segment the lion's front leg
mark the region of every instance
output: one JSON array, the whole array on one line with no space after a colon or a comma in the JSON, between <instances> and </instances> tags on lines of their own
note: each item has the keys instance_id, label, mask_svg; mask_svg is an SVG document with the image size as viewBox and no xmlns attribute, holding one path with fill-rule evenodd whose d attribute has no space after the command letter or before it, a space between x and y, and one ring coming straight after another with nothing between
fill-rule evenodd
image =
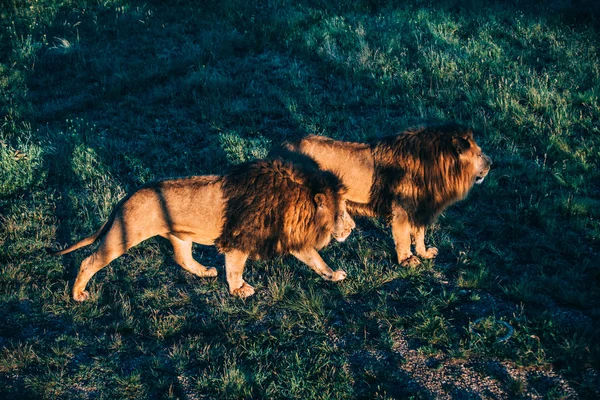
<instances>
[{"instance_id":1,"label":"lion's front leg","mask_svg":"<svg viewBox=\"0 0 600 400\"><path fill-rule=\"evenodd\" d=\"M238 250L233 250L225 253L225 261L226 277L229 288L230 294L241 298L245 298L253 295L255 292L254 288L248 284L243 279L243 271L248 258L248 254Z\"/></svg>"},{"instance_id":2,"label":"lion's front leg","mask_svg":"<svg viewBox=\"0 0 600 400\"><path fill-rule=\"evenodd\" d=\"M334 271L328 266L315 249L309 249L297 252L291 252L292 255L307 265L326 280L335 281L340 281L344 279L347 275L345 271L341 270Z\"/></svg>"},{"instance_id":3,"label":"lion's front leg","mask_svg":"<svg viewBox=\"0 0 600 400\"><path fill-rule=\"evenodd\" d=\"M412 234L415 246L415 251L417 255L425 259L431 259L436 257L438 253L438 249L435 247L431 247L427 248L424 241L425 235L425 226L418 227L412 226Z\"/></svg>"},{"instance_id":4,"label":"lion's front leg","mask_svg":"<svg viewBox=\"0 0 600 400\"><path fill-rule=\"evenodd\" d=\"M411 253L411 225L409 221L407 212L400 206L396 204L393 206L392 213L392 219L391 223L392 233L395 245L398 261L402 266L409 267L413 267L420 264L420 260Z\"/></svg>"}]
</instances>

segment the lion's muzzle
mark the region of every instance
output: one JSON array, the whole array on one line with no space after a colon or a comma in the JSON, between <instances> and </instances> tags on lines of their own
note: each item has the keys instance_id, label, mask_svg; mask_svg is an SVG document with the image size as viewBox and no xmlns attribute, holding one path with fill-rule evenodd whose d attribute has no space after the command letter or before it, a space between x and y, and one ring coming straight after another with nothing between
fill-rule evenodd
<instances>
[{"instance_id":1,"label":"lion's muzzle","mask_svg":"<svg viewBox=\"0 0 600 400\"><path fill-rule=\"evenodd\" d=\"M335 227L331 235L339 242L344 242L348 237L356 226L355 222L351 216L347 212L344 205L343 212L336 215L335 223Z\"/></svg>"},{"instance_id":2,"label":"lion's muzzle","mask_svg":"<svg viewBox=\"0 0 600 400\"><path fill-rule=\"evenodd\" d=\"M475 184L480 184L482 183L489 172L493 163L490 157L482 153L481 155L482 165L480 169L480 173L478 175L475 179Z\"/></svg>"}]
</instances>

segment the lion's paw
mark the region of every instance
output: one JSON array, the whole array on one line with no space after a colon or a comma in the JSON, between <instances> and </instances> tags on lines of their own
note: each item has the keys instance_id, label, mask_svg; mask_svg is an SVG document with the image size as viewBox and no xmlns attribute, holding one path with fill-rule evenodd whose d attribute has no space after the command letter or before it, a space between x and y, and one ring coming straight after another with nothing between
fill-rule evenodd
<instances>
[{"instance_id":1,"label":"lion's paw","mask_svg":"<svg viewBox=\"0 0 600 400\"><path fill-rule=\"evenodd\" d=\"M79 292L74 292L73 294L73 298L75 301L82 302L86 300L90 297L90 295L88 291L83 291Z\"/></svg>"},{"instance_id":2,"label":"lion's paw","mask_svg":"<svg viewBox=\"0 0 600 400\"><path fill-rule=\"evenodd\" d=\"M206 268L199 274L197 275L204 277L216 277L218 274L218 272L216 268L212 267L210 268Z\"/></svg>"},{"instance_id":3,"label":"lion's paw","mask_svg":"<svg viewBox=\"0 0 600 400\"><path fill-rule=\"evenodd\" d=\"M255 292L254 288L245 282L244 282L242 286L240 288L234 289L230 291L230 294L237 297L244 298L251 296L255 293Z\"/></svg>"},{"instance_id":4,"label":"lion's paw","mask_svg":"<svg viewBox=\"0 0 600 400\"><path fill-rule=\"evenodd\" d=\"M421 262L419 258L413 255L412 255L407 258L399 262L404 267L416 267L421 264Z\"/></svg>"},{"instance_id":5,"label":"lion's paw","mask_svg":"<svg viewBox=\"0 0 600 400\"><path fill-rule=\"evenodd\" d=\"M331 277L331 281L340 281L345 279L347 275L347 274L345 271L341 270L338 270L334 271Z\"/></svg>"},{"instance_id":6,"label":"lion's paw","mask_svg":"<svg viewBox=\"0 0 600 400\"><path fill-rule=\"evenodd\" d=\"M432 247L428 248L425 256L423 257L429 259L434 258L439 254L439 250L435 247Z\"/></svg>"},{"instance_id":7,"label":"lion's paw","mask_svg":"<svg viewBox=\"0 0 600 400\"><path fill-rule=\"evenodd\" d=\"M423 254L419 254L422 258L427 259L431 259L435 258L438 254L439 252L437 248L435 247L429 247Z\"/></svg>"}]
</instances>

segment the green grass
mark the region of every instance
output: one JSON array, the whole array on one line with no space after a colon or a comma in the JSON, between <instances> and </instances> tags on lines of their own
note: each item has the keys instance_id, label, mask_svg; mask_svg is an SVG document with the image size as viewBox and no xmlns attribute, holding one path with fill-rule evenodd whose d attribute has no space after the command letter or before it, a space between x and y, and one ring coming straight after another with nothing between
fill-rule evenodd
<instances>
[{"instance_id":1,"label":"green grass","mask_svg":"<svg viewBox=\"0 0 600 400\"><path fill-rule=\"evenodd\" d=\"M243 1L169 2L44 0L35 2L13 0L0 14L0 395L23 398L404 398L487 396L473 387L460 387L465 376L486 376L502 397L599 397L600 277L597 261L600 250L600 73L598 17L591 2L499 2L411 1L394 4L378 1L341 2ZM74 276L88 249L59 258L46 255L43 248L77 240L98 228L119 198L144 183L160 177L224 172L229 165L265 156L274 144L313 133L346 140L367 141L422 122L456 120L476 127L480 144L495 162L490 176L463 201L447 210L426 238L441 250L438 258L410 271L395 264L392 237L382 221L363 219L347 243L331 245L322 254L332 267L348 271L346 282L328 283L291 258L249 263L246 276L258 293L245 301L229 297L223 275L223 258L213 248L194 247L195 257L220 270L219 278L199 279L179 268L170 258L170 245L161 239L151 239L112 263L90 281L91 299L79 305L69 298ZM502 320L516 329L509 341L498 343L503 330ZM436 384L436 372L454 377L452 384Z\"/></svg>"}]
</instances>

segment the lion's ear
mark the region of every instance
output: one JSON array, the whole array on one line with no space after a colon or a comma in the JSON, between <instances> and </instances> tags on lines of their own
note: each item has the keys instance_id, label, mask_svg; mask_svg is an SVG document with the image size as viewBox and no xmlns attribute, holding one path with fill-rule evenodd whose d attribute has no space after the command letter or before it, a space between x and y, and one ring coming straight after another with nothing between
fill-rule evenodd
<instances>
[{"instance_id":1,"label":"lion's ear","mask_svg":"<svg viewBox=\"0 0 600 400\"><path fill-rule=\"evenodd\" d=\"M459 137L453 139L452 143L458 154L461 154L468 149L469 149L470 145L469 141L463 138Z\"/></svg>"},{"instance_id":2,"label":"lion's ear","mask_svg":"<svg viewBox=\"0 0 600 400\"><path fill-rule=\"evenodd\" d=\"M324 207L324 206L326 202L326 198L325 194L321 193L317 193L314 197L314 199L318 207Z\"/></svg>"}]
</instances>

